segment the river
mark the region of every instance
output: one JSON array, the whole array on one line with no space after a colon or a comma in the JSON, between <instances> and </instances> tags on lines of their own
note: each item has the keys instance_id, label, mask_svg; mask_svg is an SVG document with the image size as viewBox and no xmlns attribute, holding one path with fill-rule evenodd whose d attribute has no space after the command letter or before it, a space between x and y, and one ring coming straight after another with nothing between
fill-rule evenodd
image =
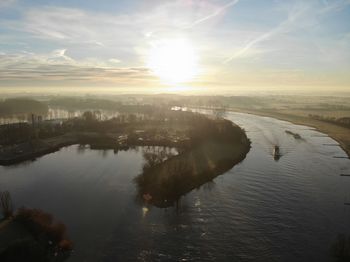
<instances>
[{"instance_id":1,"label":"river","mask_svg":"<svg viewBox=\"0 0 350 262\"><path fill-rule=\"evenodd\" d=\"M350 234L350 206L343 204L350 201L350 178L339 174L350 174L350 160L343 158L345 153L334 140L310 128L271 118L239 113L227 113L226 117L244 128L253 145L245 160L223 175L182 197L179 208L160 209L155 207L141 205L135 198L136 188L133 180L141 171L144 160L141 147L129 151L95 150L76 145L64 148L59 151L16 166L0 167L0 190L10 191L16 207L24 206L43 209L67 225L69 234L75 245L74 251L68 261L291 261L330 261L329 248L339 233ZM275 144L280 147L282 156L278 161L274 160L272 151ZM303 139L296 139L285 130L299 133Z\"/></svg>"}]
</instances>

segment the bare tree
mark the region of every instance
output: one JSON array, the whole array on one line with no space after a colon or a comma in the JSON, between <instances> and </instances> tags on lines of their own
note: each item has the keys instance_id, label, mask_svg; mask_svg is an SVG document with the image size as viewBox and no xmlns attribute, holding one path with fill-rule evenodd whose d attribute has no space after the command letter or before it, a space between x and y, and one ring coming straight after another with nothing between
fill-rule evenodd
<instances>
[{"instance_id":1,"label":"bare tree","mask_svg":"<svg viewBox=\"0 0 350 262\"><path fill-rule=\"evenodd\" d=\"M13 213L13 207L11 197L9 192L7 191L3 192L1 192L0 195L1 207L3 215L5 219L12 217Z\"/></svg>"}]
</instances>

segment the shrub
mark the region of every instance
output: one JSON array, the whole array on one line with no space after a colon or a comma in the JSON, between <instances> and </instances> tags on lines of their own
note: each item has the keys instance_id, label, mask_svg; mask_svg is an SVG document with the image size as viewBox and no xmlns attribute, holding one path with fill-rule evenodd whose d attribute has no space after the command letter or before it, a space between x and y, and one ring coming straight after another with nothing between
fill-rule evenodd
<instances>
[{"instance_id":1,"label":"shrub","mask_svg":"<svg viewBox=\"0 0 350 262\"><path fill-rule=\"evenodd\" d=\"M15 218L16 221L24 225L27 229L36 239L45 243L50 243L54 249L62 249L63 251L67 251L72 249L72 242L67 238L66 231L66 226L61 223L54 223L53 216L50 214L38 209L20 208L17 212Z\"/></svg>"}]
</instances>

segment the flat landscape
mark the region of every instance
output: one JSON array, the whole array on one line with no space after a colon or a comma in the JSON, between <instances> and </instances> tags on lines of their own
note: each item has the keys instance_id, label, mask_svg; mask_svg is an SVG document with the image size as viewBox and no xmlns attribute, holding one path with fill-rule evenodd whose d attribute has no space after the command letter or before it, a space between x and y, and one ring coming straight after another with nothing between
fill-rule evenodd
<instances>
[{"instance_id":1,"label":"flat landscape","mask_svg":"<svg viewBox=\"0 0 350 262\"><path fill-rule=\"evenodd\" d=\"M350 262L350 0L147 0L103 0L0 0L0 262L180 262L267 262Z\"/></svg>"}]
</instances>

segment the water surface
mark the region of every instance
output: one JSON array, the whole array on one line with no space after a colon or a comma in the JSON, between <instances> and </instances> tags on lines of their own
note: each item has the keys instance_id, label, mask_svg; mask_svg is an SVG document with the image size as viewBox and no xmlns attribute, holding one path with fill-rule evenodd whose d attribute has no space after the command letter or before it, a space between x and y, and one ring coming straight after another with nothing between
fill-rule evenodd
<instances>
[{"instance_id":1,"label":"water surface","mask_svg":"<svg viewBox=\"0 0 350 262\"><path fill-rule=\"evenodd\" d=\"M135 199L136 189L132 179L140 173L144 162L141 148L115 154L112 150L92 150L77 145L65 148L32 162L10 167L0 167L0 189L10 191L16 206L22 206L40 208L51 213L68 226L69 234L75 244L75 249L69 261L253 261L329 261L329 247L339 233L350 233L350 207L343 202L350 202L350 177L340 177L341 172L350 174L350 160L336 157L346 155L334 140L310 128L270 118L230 112L226 117L244 128L252 142L252 147L245 160L229 171L183 197L178 210L173 208L163 209L142 205ZM273 160L272 151L274 145L280 145L282 156L278 161ZM303 139L298 141L284 131L289 130L300 134Z\"/></svg>"}]
</instances>

